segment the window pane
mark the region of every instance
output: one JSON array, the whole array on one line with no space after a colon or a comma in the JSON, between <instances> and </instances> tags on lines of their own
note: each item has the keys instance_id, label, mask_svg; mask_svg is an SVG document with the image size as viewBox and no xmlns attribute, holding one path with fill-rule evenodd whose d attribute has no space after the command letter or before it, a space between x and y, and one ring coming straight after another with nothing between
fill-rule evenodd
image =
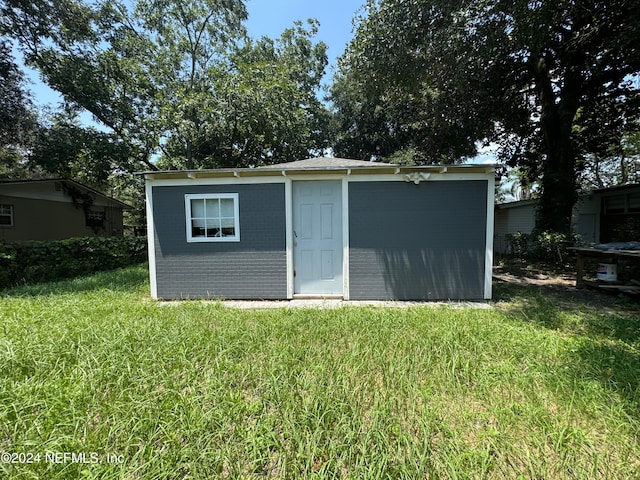
<instances>
[{"instance_id":1,"label":"window pane","mask_svg":"<svg viewBox=\"0 0 640 480\"><path fill-rule=\"evenodd\" d=\"M208 223L207 226L206 236L209 237L221 237L219 225L215 224Z\"/></svg>"},{"instance_id":2,"label":"window pane","mask_svg":"<svg viewBox=\"0 0 640 480\"><path fill-rule=\"evenodd\" d=\"M103 211L90 210L85 212L86 226L98 228L96 227L103 227L106 216L106 213Z\"/></svg>"},{"instance_id":3,"label":"window pane","mask_svg":"<svg viewBox=\"0 0 640 480\"><path fill-rule=\"evenodd\" d=\"M640 212L640 193L629 194L629 211L632 212Z\"/></svg>"},{"instance_id":4,"label":"window pane","mask_svg":"<svg viewBox=\"0 0 640 480\"><path fill-rule=\"evenodd\" d=\"M624 195L615 195L617 196L606 197L605 199L606 213L624 213L626 204L626 199Z\"/></svg>"},{"instance_id":5,"label":"window pane","mask_svg":"<svg viewBox=\"0 0 640 480\"><path fill-rule=\"evenodd\" d=\"M219 200L217 199L207 199L206 202L206 217L209 218L215 218L219 217Z\"/></svg>"},{"instance_id":6,"label":"window pane","mask_svg":"<svg viewBox=\"0 0 640 480\"><path fill-rule=\"evenodd\" d=\"M220 199L221 209L221 216L226 217L234 217L234 200L230 198L226 198L224 199Z\"/></svg>"},{"instance_id":7,"label":"window pane","mask_svg":"<svg viewBox=\"0 0 640 480\"><path fill-rule=\"evenodd\" d=\"M224 217L220 219L223 228L224 227L234 227L235 225L235 219L232 217Z\"/></svg>"},{"instance_id":8,"label":"window pane","mask_svg":"<svg viewBox=\"0 0 640 480\"><path fill-rule=\"evenodd\" d=\"M0 215L0 225L11 225L11 217L8 215Z\"/></svg>"},{"instance_id":9,"label":"window pane","mask_svg":"<svg viewBox=\"0 0 640 480\"><path fill-rule=\"evenodd\" d=\"M202 199L192 199L191 202L191 214L192 218L203 218L205 217L205 213L204 200Z\"/></svg>"},{"instance_id":10,"label":"window pane","mask_svg":"<svg viewBox=\"0 0 640 480\"><path fill-rule=\"evenodd\" d=\"M192 221L192 236L195 237L205 237L205 220L203 219L195 219L193 220Z\"/></svg>"}]
</instances>

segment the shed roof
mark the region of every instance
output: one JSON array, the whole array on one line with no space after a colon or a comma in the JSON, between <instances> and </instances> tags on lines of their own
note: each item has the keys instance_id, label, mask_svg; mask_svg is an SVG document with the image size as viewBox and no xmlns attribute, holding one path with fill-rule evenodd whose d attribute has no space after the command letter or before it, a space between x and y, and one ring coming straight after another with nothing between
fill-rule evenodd
<instances>
[{"instance_id":1,"label":"shed roof","mask_svg":"<svg viewBox=\"0 0 640 480\"><path fill-rule=\"evenodd\" d=\"M369 168L373 166L392 166L388 163L365 161L352 159L325 157L319 157L317 158L312 158L290 162L281 163L267 166L258 167L262 169L280 169L284 168L289 169L328 168L365 167Z\"/></svg>"}]
</instances>

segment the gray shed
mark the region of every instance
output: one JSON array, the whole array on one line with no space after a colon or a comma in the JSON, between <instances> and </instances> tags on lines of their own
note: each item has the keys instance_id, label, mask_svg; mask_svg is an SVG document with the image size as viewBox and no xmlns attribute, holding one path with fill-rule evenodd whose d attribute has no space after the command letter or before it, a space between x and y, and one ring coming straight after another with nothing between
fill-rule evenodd
<instances>
[{"instance_id":1,"label":"gray shed","mask_svg":"<svg viewBox=\"0 0 640 480\"><path fill-rule=\"evenodd\" d=\"M334 297L353 300L387 299L392 300L490 299L493 240L494 167L479 165L443 166L404 166L331 158L317 158L264 167L187 171L145 172L151 291L153 298L292 299L302 297Z\"/></svg>"}]
</instances>

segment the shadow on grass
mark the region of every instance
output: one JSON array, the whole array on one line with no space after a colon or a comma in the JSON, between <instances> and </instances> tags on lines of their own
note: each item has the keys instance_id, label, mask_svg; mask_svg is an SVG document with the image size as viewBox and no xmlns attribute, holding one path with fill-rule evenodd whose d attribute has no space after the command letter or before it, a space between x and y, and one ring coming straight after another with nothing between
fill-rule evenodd
<instances>
[{"instance_id":1,"label":"shadow on grass","mask_svg":"<svg viewBox=\"0 0 640 480\"><path fill-rule=\"evenodd\" d=\"M494 301L498 303L499 308L514 317L537 323L551 329L600 339L617 340L633 345L640 341L640 301L629 297L610 295L587 289L581 290L563 287L531 285L518 285L500 281L494 281Z\"/></svg>"},{"instance_id":2,"label":"shadow on grass","mask_svg":"<svg viewBox=\"0 0 640 480\"><path fill-rule=\"evenodd\" d=\"M578 290L556 286L518 285L500 281L494 281L495 292L494 299L498 308L513 319L571 335L575 345L571 352L569 363L558 370L558 378L573 395L576 381L593 381L599 383L608 391L613 391L623 403L626 412L635 417L640 415L640 302L629 297L609 295L590 290Z\"/></svg>"},{"instance_id":3,"label":"shadow on grass","mask_svg":"<svg viewBox=\"0 0 640 480\"><path fill-rule=\"evenodd\" d=\"M78 293L105 290L125 293L129 293L146 288L149 276L147 263L113 270L99 272L85 276L68 279L37 284L31 284L7 289L0 291L0 297L23 296L35 296Z\"/></svg>"}]
</instances>

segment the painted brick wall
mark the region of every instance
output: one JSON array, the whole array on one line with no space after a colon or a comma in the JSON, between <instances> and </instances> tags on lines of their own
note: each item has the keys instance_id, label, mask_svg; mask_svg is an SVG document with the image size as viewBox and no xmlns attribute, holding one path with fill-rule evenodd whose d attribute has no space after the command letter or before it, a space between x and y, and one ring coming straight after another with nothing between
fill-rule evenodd
<instances>
[{"instance_id":1,"label":"painted brick wall","mask_svg":"<svg viewBox=\"0 0 640 480\"><path fill-rule=\"evenodd\" d=\"M350 295L352 299L398 299L403 300L482 299L484 295L484 267L485 263L487 181L437 181L417 184L400 182L354 182L349 184L350 274Z\"/></svg>"},{"instance_id":2,"label":"painted brick wall","mask_svg":"<svg viewBox=\"0 0 640 480\"><path fill-rule=\"evenodd\" d=\"M153 186L153 209L155 233L156 265L158 296L165 299L182 298L279 299L286 298L285 215L284 184L257 184L253 185L179 186ZM186 237L185 194L199 194L204 193L238 193L240 230L240 242L218 242L188 243Z\"/></svg>"}]
</instances>

